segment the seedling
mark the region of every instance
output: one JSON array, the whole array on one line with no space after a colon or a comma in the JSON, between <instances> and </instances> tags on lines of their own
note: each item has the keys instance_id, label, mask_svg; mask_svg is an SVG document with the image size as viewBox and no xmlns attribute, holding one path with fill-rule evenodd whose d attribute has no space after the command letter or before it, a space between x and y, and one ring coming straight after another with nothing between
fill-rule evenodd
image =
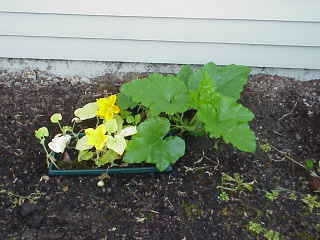
<instances>
[{"instance_id":1,"label":"seedling","mask_svg":"<svg viewBox=\"0 0 320 240\"><path fill-rule=\"evenodd\" d=\"M291 200L295 200L293 201L297 200L297 195L294 193L290 193L288 196L288 198Z\"/></svg>"},{"instance_id":2,"label":"seedling","mask_svg":"<svg viewBox=\"0 0 320 240\"><path fill-rule=\"evenodd\" d=\"M272 201L276 200L279 196L279 192L275 190L270 191L272 192L266 192L265 195L266 198Z\"/></svg>"},{"instance_id":3,"label":"seedling","mask_svg":"<svg viewBox=\"0 0 320 240\"><path fill-rule=\"evenodd\" d=\"M8 196L10 201L12 205L12 208L16 208L16 207L21 205L22 204L26 201L28 201L31 203L37 203L37 201L45 194L39 191L38 190L25 196L14 193L14 192L3 189L1 189L0 192L0 194L4 194Z\"/></svg>"},{"instance_id":4,"label":"seedling","mask_svg":"<svg viewBox=\"0 0 320 240\"><path fill-rule=\"evenodd\" d=\"M272 146L268 143L262 143L264 144L260 144L260 148L263 152L267 153L271 151L272 150Z\"/></svg>"},{"instance_id":5,"label":"seedling","mask_svg":"<svg viewBox=\"0 0 320 240\"><path fill-rule=\"evenodd\" d=\"M264 229L261 224L253 222L254 221L250 221L247 227L249 231L255 234L259 234L263 232L264 230Z\"/></svg>"},{"instance_id":6,"label":"seedling","mask_svg":"<svg viewBox=\"0 0 320 240\"><path fill-rule=\"evenodd\" d=\"M280 233L276 231L265 229L267 228L261 227L263 226L259 223L256 223L252 221L250 221L247 226L248 231L249 231L254 234L258 235L262 233L263 233L264 238L267 240L280 240Z\"/></svg>"},{"instance_id":7,"label":"seedling","mask_svg":"<svg viewBox=\"0 0 320 240\"><path fill-rule=\"evenodd\" d=\"M224 191L220 192L220 194L218 195L218 199L222 201L229 201L230 199L230 197L228 193Z\"/></svg>"},{"instance_id":8,"label":"seedling","mask_svg":"<svg viewBox=\"0 0 320 240\"><path fill-rule=\"evenodd\" d=\"M276 231L270 230L269 230L264 233L264 237L268 240L280 240L280 233Z\"/></svg>"},{"instance_id":9,"label":"seedling","mask_svg":"<svg viewBox=\"0 0 320 240\"><path fill-rule=\"evenodd\" d=\"M303 203L304 202L307 205L311 213L316 208L320 208L320 203L317 199L317 196L313 196L309 194L306 195L301 199Z\"/></svg>"},{"instance_id":10,"label":"seedling","mask_svg":"<svg viewBox=\"0 0 320 240\"><path fill-rule=\"evenodd\" d=\"M250 182L244 182L244 180L242 179L240 174L236 173L233 174L233 176L231 176L225 173L222 173L222 176L221 185L216 187L218 188L216 189L220 189L222 190L222 194L224 192L237 192L241 194L242 193L246 191L252 191L253 189L253 187L254 181ZM221 195L223 196L225 194Z\"/></svg>"}]
</instances>

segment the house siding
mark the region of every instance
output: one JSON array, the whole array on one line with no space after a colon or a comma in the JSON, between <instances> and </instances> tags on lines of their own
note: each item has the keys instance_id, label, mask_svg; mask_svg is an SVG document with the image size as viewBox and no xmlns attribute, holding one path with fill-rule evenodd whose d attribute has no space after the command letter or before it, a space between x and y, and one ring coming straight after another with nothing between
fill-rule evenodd
<instances>
[{"instance_id":1,"label":"house siding","mask_svg":"<svg viewBox=\"0 0 320 240\"><path fill-rule=\"evenodd\" d=\"M261 67L320 69L320 13L320 3L316 1L310 1L307 7L299 2L289 1L269 1L268 5L273 7L273 11L260 4L245 0L238 1L230 5L232 1L201 1L196 4L186 3L179 6L180 0L165 4L161 7L153 5L148 1L140 1L121 5L121 1L101 2L76 1L71 0L64 4L60 1L35 1L24 3L14 0L1 2L0 9L0 57L9 58L26 58L105 61L196 64L202 64L209 61L213 61L219 64L238 64Z\"/></svg>"}]
</instances>

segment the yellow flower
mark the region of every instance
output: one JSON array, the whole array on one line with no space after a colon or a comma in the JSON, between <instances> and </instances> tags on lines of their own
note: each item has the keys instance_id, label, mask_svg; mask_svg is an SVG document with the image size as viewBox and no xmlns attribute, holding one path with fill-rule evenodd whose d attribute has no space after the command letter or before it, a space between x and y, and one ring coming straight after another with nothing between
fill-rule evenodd
<instances>
[{"instance_id":1,"label":"yellow flower","mask_svg":"<svg viewBox=\"0 0 320 240\"><path fill-rule=\"evenodd\" d=\"M96 100L98 107L96 114L98 117L107 121L112 119L114 114L116 114L120 112L120 108L116 105L115 106L116 99L116 95L112 95L106 98L100 98Z\"/></svg>"},{"instance_id":2,"label":"yellow flower","mask_svg":"<svg viewBox=\"0 0 320 240\"><path fill-rule=\"evenodd\" d=\"M86 137L87 135L88 140L88 144L93 146L98 150L102 150L105 145L107 141L107 136L105 135L106 131L106 127L102 124L95 129L91 128L86 129L85 132Z\"/></svg>"}]
</instances>

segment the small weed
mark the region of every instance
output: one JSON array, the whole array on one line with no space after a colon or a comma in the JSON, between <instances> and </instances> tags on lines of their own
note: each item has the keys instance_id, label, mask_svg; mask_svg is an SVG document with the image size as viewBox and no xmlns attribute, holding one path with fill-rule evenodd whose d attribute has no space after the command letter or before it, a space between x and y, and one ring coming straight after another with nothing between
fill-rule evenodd
<instances>
[{"instance_id":1,"label":"small weed","mask_svg":"<svg viewBox=\"0 0 320 240\"><path fill-rule=\"evenodd\" d=\"M297 195L294 193L290 193L288 196L288 198L291 200L295 200L293 201L297 200Z\"/></svg>"},{"instance_id":2,"label":"small weed","mask_svg":"<svg viewBox=\"0 0 320 240\"><path fill-rule=\"evenodd\" d=\"M218 199L222 201L229 201L230 199L230 198L228 193L224 191L223 191L218 195Z\"/></svg>"},{"instance_id":3,"label":"small weed","mask_svg":"<svg viewBox=\"0 0 320 240\"><path fill-rule=\"evenodd\" d=\"M250 221L247 227L249 231L255 234L259 234L263 232L264 230L264 229L261 224L253 222L254 221Z\"/></svg>"},{"instance_id":4,"label":"small weed","mask_svg":"<svg viewBox=\"0 0 320 240\"><path fill-rule=\"evenodd\" d=\"M260 147L261 151L262 151L266 153L271 151L272 150L272 146L268 143L263 143L265 144L260 144Z\"/></svg>"},{"instance_id":5,"label":"small weed","mask_svg":"<svg viewBox=\"0 0 320 240\"><path fill-rule=\"evenodd\" d=\"M247 183L242 179L240 174L238 173L234 173L233 176L231 176L225 173L222 173L222 180L221 185L216 188L221 189L223 190L221 191L237 192L242 193L246 191L252 191L253 189L253 187L254 181Z\"/></svg>"},{"instance_id":6,"label":"small weed","mask_svg":"<svg viewBox=\"0 0 320 240\"><path fill-rule=\"evenodd\" d=\"M276 231L270 230L269 230L264 233L264 237L268 240L280 240L280 233Z\"/></svg>"},{"instance_id":7,"label":"small weed","mask_svg":"<svg viewBox=\"0 0 320 240\"><path fill-rule=\"evenodd\" d=\"M26 201L28 201L31 203L37 203L37 201L45 194L37 190L35 190L37 191L26 196L19 195L11 191L10 191L3 189L1 191L0 189L0 194L4 194L8 196L10 201L12 205L12 208L16 208L16 207L21 205L22 204Z\"/></svg>"},{"instance_id":8,"label":"small weed","mask_svg":"<svg viewBox=\"0 0 320 240\"><path fill-rule=\"evenodd\" d=\"M313 196L309 194L308 194L301 199L303 203L304 202L307 205L311 213L312 211L313 213L314 208L320 208L320 202L318 202L317 197L318 196Z\"/></svg>"},{"instance_id":9,"label":"small weed","mask_svg":"<svg viewBox=\"0 0 320 240\"><path fill-rule=\"evenodd\" d=\"M265 195L266 198L272 201L276 200L279 196L279 192L275 190L270 191L272 192L266 192Z\"/></svg>"},{"instance_id":10,"label":"small weed","mask_svg":"<svg viewBox=\"0 0 320 240\"><path fill-rule=\"evenodd\" d=\"M256 223L252 221L250 221L247 226L248 231L254 234L259 235L261 233L263 233L264 238L268 240L280 240L280 233L272 230L269 230L263 227L262 226L260 223Z\"/></svg>"}]
</instances>

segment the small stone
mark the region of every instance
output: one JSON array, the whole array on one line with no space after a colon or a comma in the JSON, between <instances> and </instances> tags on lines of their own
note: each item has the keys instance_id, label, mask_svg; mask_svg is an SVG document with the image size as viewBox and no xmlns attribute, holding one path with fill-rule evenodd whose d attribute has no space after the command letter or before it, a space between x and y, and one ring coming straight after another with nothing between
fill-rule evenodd
<instances>
[{"instance_id":1,"label":"small stone","mask_svg":"<svg viewBox=\"0 0 320 240\"><path fill-rule=\"evenodd\" d=\"M105 185L103 180L101 180L97 182L97 186L100 187L104 187L104 185Z\"/></svg>"},{"instance_id":2,"label":"small stone","mask_svg":"<svg viewBox=\"0 0 320 240\"><path fill-rule=\"evenodd\" d=\"M68 192L69 188L67 185L65 186L64 186L62 190L64 191L62 192Z\"/></svg>"},{"instance_id":3,"label":"small stone","mask_svg":"<svg viewBox=\"0 0 320 240\"><path fill-rule=\"evenodd\" d=\"M50 176L45 175L40 178L40 183L41 181L48 182L50 178L48 177Z\"/></svg>"}]
</instances>

